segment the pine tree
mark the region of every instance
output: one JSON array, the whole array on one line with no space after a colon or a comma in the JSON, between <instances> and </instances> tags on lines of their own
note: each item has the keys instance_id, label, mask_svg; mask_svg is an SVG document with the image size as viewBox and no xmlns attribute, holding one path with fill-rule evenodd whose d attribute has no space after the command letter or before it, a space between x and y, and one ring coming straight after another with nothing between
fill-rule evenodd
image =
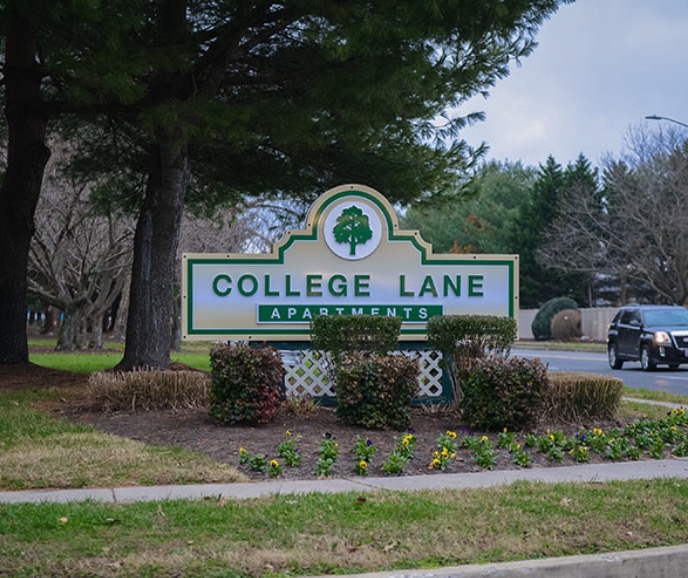
<instances>
[{"instance_id":1,"label":"pine tree","mask_svg":"<svg viewBox=\"0 0 688 578\"><path fill-rule=\"evenodd\" d=\"M537 308L545 302L555 297L566 296L574 299L581 304L586 301L588 279L584 274L563 272L542 265L538 259L538 250L546 240L547 228L559 214L559 200L574 183L583 179L594 179L587 160L581 156L576 162L565 169L550 155L540 169L532 189L530 203L525 206L518 220L519 224L514 235L514 249L520 256L520 281L519 285L520 303L521 308Z\"/></svg>"},{"instance_id":2,"label":"pine tree","mask_svg":"<svg viewBox=\"0 0 688 578\"><path fill-rule=\"evenodd\" d=\"M131 165L119 171L145 177L146 184L137 201L138 221L126 348L121 368L168 366L178 226L189 188L201 198L209 193L240 198L243 194L311 196L341 182L363 182L384 192L392 201L411 202L447 197L460 192L463 176L480 155L457 137L460 129L481 116L451 117L449 111L471 96L486 91L507 74L510 61L530 54L538 27L564 0L511 0L418 2L414 0L394 0L311 3L298 0L276 3L198 0L137 0L126 2L73 4L101 19L95 21L78 12L71 18L55 18L49 28L38 28L46 63L38 88L62 103L42 109L46 115L68 110L96 118L109 118L109 128L121 129L132 144ZM50 3L15 1L12 5L27 7L24 14L31 22L32 9ZM31 66L37 64L37 42L29 43ZM11 301L18 288L9 286L0 296ZM26 258L18 248L16 270ZM0 325L6 327L5 309L0 309ZM16 321L20 300L11 305ZM18 337L20 329L15 322L11 331ZM73 58L53 61L58 54Z\"/></svg>"}]
</instances>

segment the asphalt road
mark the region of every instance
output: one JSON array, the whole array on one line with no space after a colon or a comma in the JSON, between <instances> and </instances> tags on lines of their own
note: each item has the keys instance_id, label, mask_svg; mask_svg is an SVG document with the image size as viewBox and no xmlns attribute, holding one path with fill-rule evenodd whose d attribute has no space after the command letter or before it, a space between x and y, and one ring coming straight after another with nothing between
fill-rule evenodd
<instances>
[{"instance_id":1,"label":"asphalt road","mask_svg":"<svg viewBox=\"0 0 688 578\"><path fill-rule=\"evenodd\" d=\"M643 372L640 368L640 363L626 362L622 370L613 370L609 367L605 353L556 351L527 349L513 349L511 354L526 358L538 358L552 370L588 372L610 375L622 379L626 386L633 388L643 388L651 390L661 390L683 395L688 395L688 365L682 366L677 370L669 370L665 368L660 368L653 372Z\"/></svg>"}]
</instances>

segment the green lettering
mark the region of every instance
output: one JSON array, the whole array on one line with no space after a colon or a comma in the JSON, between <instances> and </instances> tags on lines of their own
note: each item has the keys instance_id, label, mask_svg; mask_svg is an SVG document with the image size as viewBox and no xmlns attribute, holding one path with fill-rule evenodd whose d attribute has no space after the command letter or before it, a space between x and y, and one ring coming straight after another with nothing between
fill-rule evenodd
<instances>
[{"instance_id":1,"label":"green lettering","mask_svg":"<svg viewBox=\"0 0 688 578\"><path fill-rule=\"evenodd\" d=\"M212 286L213 291L217 296L222 297L228 296L231 292L231 283L232 281L230 276L225 274L220 274L215 277L213 281ZM227 285L225 289L220 289L219 284L221 282L225 282Z\"/></svg>"},{"instance_id":2,"label":"green lettering","mask_svg":"<svg viewBox=\"0 0 688 578\"><path fill-rule=\"evenodd\" d=\"M331 277L328 282L328 289L330 294L336 297L343 297L347 296L347 288L346 277L340 274L336 274Z\"/></svg>"},{"instance_id":3,"label":"green lettering","mask_svg":"<svg viewBox=\"0 0 688 578\"><path fill-rule=\"evenodd\" d=\"M399 280L400 289L399 293L401 297L413 297L415 292L411 291L407 291L405 287L406 282L406 278L405 275L400 275Z\"/></svg>"},{"instance_id":4,"label":"green lettering","mask_svg":"<svg viewBox=\"0 0 688 578\"><path fill-rule=\"evenodd\" d=\"M460 287L461 279L461 275L456 275L454 283L449 275L444 275L443 288L443 296L446 297L449 295L449 291L451 290L455 296L460 297L461 295L461 285Z\"/></svg>"},{"instance_id":5,"label":"green lettering","mask_svg":"<svg viewBox=\"0 0 688 578\"><path fill-rule=\"evenodd\" d=\"M249 274L245 274L240 277L238 281L237 287L241 295L245 297L253 296L257 292L258 288L258 281L255 276ZM246 288L246 281L249 281L249 289Z\"/></svg>"},{"instance_id":6,"label":"green lettering","mask_svg":"<svg viewBox=\"0 0 688 578\"><path fill-rule=\"evenodd\" d=\"M370 279L370 275L354 275L354 295L357 297L366 297L370 296L369 283Z\"/></svg>"},{"instance_id":7,"label":"green lettering","mask_svg":"<svg viewBox=\"0 0 688 578\"><path fill-rule=\"evenodd\" d=\"M426 275L421 286L419 293L419 297L423 297L426 293L430 293L432 296L437 297L438 293L433 279L431 275Z\"/></svg>"},{"instance_id":8,"label":"green lettering","mask_svg":"<svg viewBox=\"0 0 688 578\"><path fill-rule=\"evenodd\" d=\"M311 275L306 275L306 292L307 296L312 297L322 297L322 275L318 274Z\"/></svg>"},{"instance_id":9,"label":"green lettering","mask_svg":"<svg viewBox=\"0 0 688 578\"><path fill-rule=\"evenodd\" d=\"M285 277L285 282L286 288L285 295L288 297L297 297L301 295L300 291L292 289L291 284L291 276L292 275L288 274Z\"/></svg>"},{"instance_id":10,"label":"green lettering","mask_svg":"<svg viewBox=\"0 0 688 578\"><path fill-rule=\"evenodd\" d=\"M276 290L274 291L271 290L270 285L271 279L269 274L264 275L264 281L265 287L264 294L266 297L279 296L279 291Z\"/></svg>"},{"instance_id":11,"label":"green lettering","mask_svg":"<svg viewBox=\"0 0 688 578\"><path fill-rule=\"evenodd\" d=\"M468 280L468 297L484 297L483 288L483 283L484 279L482 275L469 275Z\"/></svg>"}]
</instances>

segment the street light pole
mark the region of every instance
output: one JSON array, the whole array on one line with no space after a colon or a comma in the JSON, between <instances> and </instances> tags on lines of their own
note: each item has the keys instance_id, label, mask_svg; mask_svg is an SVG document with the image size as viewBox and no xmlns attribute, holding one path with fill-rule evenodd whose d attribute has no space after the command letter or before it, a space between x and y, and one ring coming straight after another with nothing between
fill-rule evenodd
<instances>
[{"instance_id":1,"label":"street light pole","mask_svg":"<svg viewBox=\"0 0 688 578\"><path fill-rule=\"evenodd\" d=\"M646 119L653 120L663 120L667 121L672 122L681 126L688 128L688 124L682 122L671 118L657 115L650 115L645 117Z\"/></svg>"}]
</instances>

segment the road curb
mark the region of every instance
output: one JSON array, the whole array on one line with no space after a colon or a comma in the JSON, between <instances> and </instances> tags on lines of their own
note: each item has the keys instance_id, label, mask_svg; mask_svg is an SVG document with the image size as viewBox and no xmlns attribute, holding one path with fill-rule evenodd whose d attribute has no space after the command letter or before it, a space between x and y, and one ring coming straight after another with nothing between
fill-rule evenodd
<instances>
[{"instance_id":1,"label":"road curb","mask_svg":"<svg viewBox=\"0 0 688 578\"><path fill-rule=\"evenodd\" d=\"M478 577L519 578L525 576L529 578L600 578L685 578L688 559L688 545L588 555L582 555L534 560L448 567L431 570L409 570L349 575L341 575L336 578L474 578ZM322 576L313 578L332 578Z\"/></svg>"}]
</instances>

